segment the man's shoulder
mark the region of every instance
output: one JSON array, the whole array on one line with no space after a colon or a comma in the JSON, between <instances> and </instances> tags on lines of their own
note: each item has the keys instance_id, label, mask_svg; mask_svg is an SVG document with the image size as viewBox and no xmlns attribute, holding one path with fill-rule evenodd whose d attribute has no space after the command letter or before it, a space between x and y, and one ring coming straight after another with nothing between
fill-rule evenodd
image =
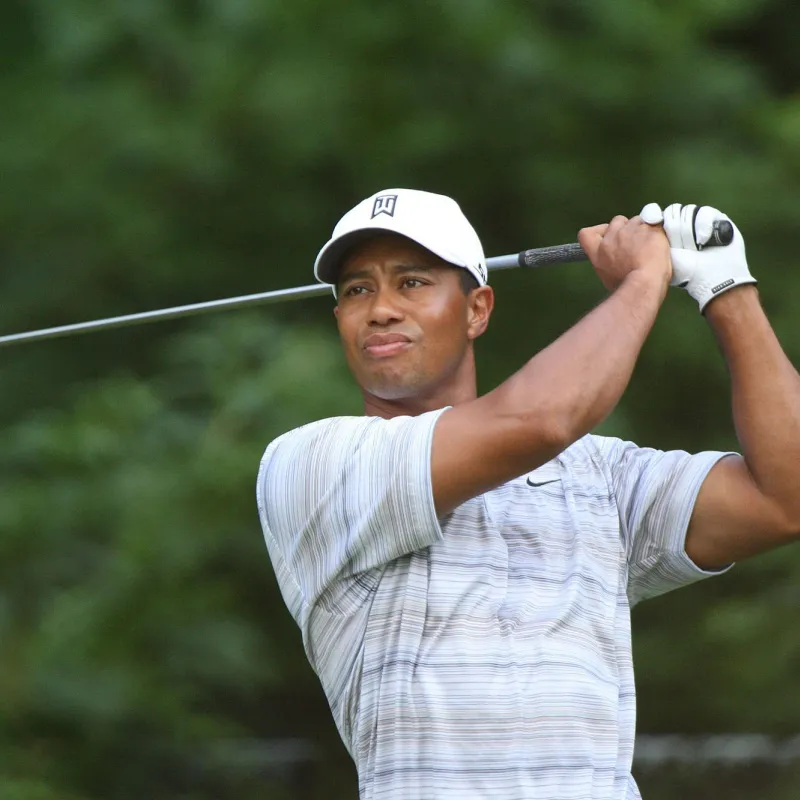
<instances>
[{"instance_id":1,"label":"man's shoulder","mask_svg":"<svg viewBox=\"0 0 800 800\"><path fill-rule=\"evenodd\" d=\"M360 416L335 416L309 422L292 429L281 434L271 441L267 448L267 452L273 452L279 445L291 443L296 446L308 446L317 441L328 436L345 435L368 425L371 418Z\"/></svg>"},{"instance_id":2,"label":"man's shoulder","mask_svg":"<svg viewBox=\"0 0 800 800\"><path fill-rule=\"evenodd\" d=\"M448 407L444 407L413 416L400 415L389 418L368 415L352 416L334 416L310 422L288 431L275 438L267 447L267 454L284 445L290 445L286 449L294 449L311 447L324 443L330 443L337 447L346 446L366 435L374 434L379 438L390 437L399 431L428 430L438 417Z\"/></svg>"},{"instance_id":3,"label":"man's shoulder","mask_svg":"<svg viewBox=\"0 0 800 800\"><path fill-rule=\"evenodd\" d=\"M280 464L286 465L307 459L321 451L333 449L339 446L346 447L343 436L348 429L352 429L359 417L330 417L309 422L280 434L268 443L261 458L261 471L262 475L268 468L276 469Z\"/></svg>"},{"instance_id":4,"label":"man's shoulder","mask_svg":"<svg viewBox=\"0 0 800 800\"><path fill-rule=\"evenodd\" d=\"M397 440L397 433L402 438L421 439L418 434L427 435L440 412L444 409L415 416L399 416L386 419L376 416L338 416L325 418L307 423L282 434L270 442L262 458L262 464L276 458L280 461L295 461L299 458L324 459L328 461L346 458L357 452L364 452L364 447L378 459L387 458Z\"/></svg>"}]
</instances>

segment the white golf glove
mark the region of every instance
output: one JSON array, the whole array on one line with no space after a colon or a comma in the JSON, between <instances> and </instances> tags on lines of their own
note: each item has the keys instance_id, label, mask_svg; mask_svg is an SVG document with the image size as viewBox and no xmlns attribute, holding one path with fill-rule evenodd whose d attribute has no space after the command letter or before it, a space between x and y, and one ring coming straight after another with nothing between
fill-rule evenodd
<instances>
[{"instance_id":1,"label":"white golf glove","mask_svg":"<svg viewBox=\"0 0 800 800\"><path fill-rule=\"evenodd\" d=\"M649 224L662 224L669 240L673 272L672 285L685 289L698 303L701 314L711 300L728 290L742 284L753 284L757 282L750 273L746 259L744 241L740 231L727 215L710 206L672 204L663 210L654 202L643 207L640 217ZM715 236L713 222L727 220L733 226L733 238L729 245L722 246L706 246Z\"/></svg>"}]
</instances>

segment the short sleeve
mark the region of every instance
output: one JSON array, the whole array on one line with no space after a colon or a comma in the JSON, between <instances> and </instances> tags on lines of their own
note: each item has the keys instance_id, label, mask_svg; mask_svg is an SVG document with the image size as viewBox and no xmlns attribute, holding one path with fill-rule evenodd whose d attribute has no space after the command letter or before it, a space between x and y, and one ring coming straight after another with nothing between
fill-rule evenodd
<instances>
[{"instance_id":1,"label":"short sleeve","mask_svg":"<svg viewBox=\"0 0 800 800\"><path fill-rule=\"evenodd\" d=\"M609 471L613 492L618 507L629 567L627 592L631 605L725 571L708 571L700 569L686 554L685 545L687 531L699 490L712 467L721 459L734 453L709 451L692 454L682 451L663 451L639 446L613 438L593 437Z\"/></svg>"},{"instance_id":2,"label":"short sleeve","mask_svg":"<svg viewBox=\"0 0 800 800\"><path fill-rule=\"evenodd\" d=\"M265 539L285 601L297 622L332 583L350 580L361 588L378 578L368 573L408 553L430 546L443 536L436 516L431 483L431 452L433 431L442 409L413 417L398 417L388 420L372 417L339 417L316 422L285 434L270 444L262 459L257 481L258 510Z\"/></svg>"}]
</instances>

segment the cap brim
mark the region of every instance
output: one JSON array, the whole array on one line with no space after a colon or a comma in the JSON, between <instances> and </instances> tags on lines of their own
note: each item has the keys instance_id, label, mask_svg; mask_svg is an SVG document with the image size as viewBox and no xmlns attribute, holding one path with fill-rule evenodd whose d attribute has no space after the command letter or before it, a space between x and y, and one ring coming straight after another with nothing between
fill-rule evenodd
<instances>
[{"instance_id":1,"label":"cap brim","mask_svg":"<svg viewBox=\"0 0 800 800\"><path fill-rule=\"evenodd\" d=\"M408 238L402 234L387 228L379 226L370 226L351 231L327 243L320 252L315 263L314 272L316 278L323 283L335 285L337 281L342 262L349 250L364 240L380 235L391 234Z\"/></svg>"}]
</instances>

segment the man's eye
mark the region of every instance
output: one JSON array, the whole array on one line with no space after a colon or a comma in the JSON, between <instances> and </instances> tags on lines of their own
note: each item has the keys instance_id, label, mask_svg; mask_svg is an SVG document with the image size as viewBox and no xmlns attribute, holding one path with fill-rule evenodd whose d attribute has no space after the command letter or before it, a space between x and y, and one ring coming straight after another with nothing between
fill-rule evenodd
<instances>
[{"instance_id":1,"label":"man's eye","mask_svg":"<svg viewBox=\"0 0 800 800\"><path fill-rule=\"evenodd\" d=\"M416 278L406 278L402 284L410 288L416 288L425 285L425 282L420 279Z\"/></svg>"},{"instance_id":2,"label":"man's eye","mask_svg":"<svg viewBox=\"0 0 800 800\"><path fill-rule=\"evenodd\" d=\"M352 286L348 288L344 291L345 296L355 296L362 293L366 290L364 286Z\"/></svg>"}]
</instances>

